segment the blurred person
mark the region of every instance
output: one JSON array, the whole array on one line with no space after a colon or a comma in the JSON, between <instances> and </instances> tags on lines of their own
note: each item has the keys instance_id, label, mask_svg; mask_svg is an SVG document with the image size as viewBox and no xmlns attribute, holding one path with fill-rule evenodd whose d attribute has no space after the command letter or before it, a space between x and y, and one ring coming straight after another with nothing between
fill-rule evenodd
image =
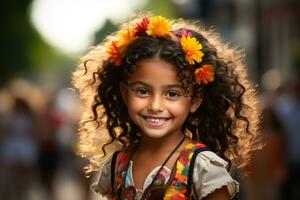
<instances>
[{"instance_id":1,"label":"blurred person","mask_svg":"<svg viewBox=\"0 0 300 200\"><path fill-rule=\"evenodd\" d=\"M295 63L296 69L293 73L294 77L289 79L286 83L274 88L273 87L279 79L272 75L273 79L268 79L268 84L264 85L272 87L266 87L265 97L266 101L263 115L262 132L264 133L266 145L262 154L257 162L261 164L260 174L258 175L262 181L266 181L265 188L270 191L265 191L265 196L261 199L300 199L300 193L298 189L300 186L299 182L300 156L300 137L299 133L300 123L300 72L299 68L300 64L299 59L299 51L298 54L298 62L296 58Z\"/></svg>"},{"instance_id":2,"label":"blurred person","mask_svg":"<svg viewBox=\"0 0 300 200\"><path fill-rule=\"evenodd\" d=\"M61 123L58 129L58 136L59 144L61 151L61 157L60 170L62 174L73 182L77 184L82 190L78 191L81 193L82 199L86 200L90 200L90 177L87 177L82 168L86 165L86 160L77 157L74 152L76 147L75 146L77 123L79 119L80 113L79 99L77 95L73 91L68 88L61 88L57 93L54 105L56 112L60 115Z\"/></svg>"},{"instance_id":3,"label":"blurred person","mask_svg":"<svg viewBox=\"0 0 300 200\"><path fill-rule=\"evenodd\" d=\"M279 120L275 114L271 106L267 104L267 107L263 108L262 117L263 118L261 127L262 127L263 141L265 145L260 151L253 152L251 164L248 169L249 175L246 180L247 185L246 190L244 195L246 200L261 200L265 199L272 200L277 200L281 199L281 188L283 183L287 177L287 169L285 161L286 149L286 136L283 128Z\"/></svg>"},{"instance_id":4,"label":"blurred person","mask_svg":"<svg viewBox=\"0 0 300 200\"><path fill-rule=\"evenodd\" d=\"M82 167L86 165L86 160L79 158L74 154L75 144L75 139L80 109L79 103L79 99L73 91L67 88L60 88L55 94L50 104L51 105L48 113L53 113L49 116L52 116L52 122L54 119L55 125L55 130L51 135L56 141L56 148L59 153L59 165L57 171L55 183L56 196L59 198L60 195L63 195L63 187L67 187L69 186L77 191L73 191L71 195L80 195L81 198L85 200L90 200L90 178L86 177ZM78 186L80 190L75 189Z\"/></svg>"},{"instance_id":5,"label":"blurred person","mask_svg":"<svg viewBox=\"0 0 300 200\"><path fill-rule=\"evenodd\" d=\"M8 200L21 199L26 199L28 198L27 194L28 190L32 184L33 177L38 155L37 144L35 130L35 116L27 101L23 98L15 97L11 113L6 113L4 125L1 141L0 154L1 152L1 165L3 166L2 177L4 182L3 187L3 194L1 194L1 198Z\"/></svg>"},{"instance_id":6,"label":"blurred person","mask_svg":"<svg viewBox=\"0 0 300 200\"><path fill-rule=\"evenodd\" d=\"M55 110L53 100L49 100L49 102L46 106L45 110L39 118L38 141L39 147L38 162L38 166L40 181L46 192L46 199L51 200L55 199L54 183L57 171L60 163L61 157L61 150L58 139L58 131L60 126L62 122L61 115Z\"/></svg>"},{"instance_id":7,"label":"blurred person","mask_svg":"<svg viewBox=\"0 0 300 200\"><path fill-rule=\"evenodd\" d=\"M300 184L300 122L300 70L296 71L297 76L294 82L290 85L289 89L282 94L275 102L272 107L275 115L278 119L278 124L281 124L283 131L285 135L285 149L286 147L285 161L287 165L288 170L287 179L283 187L282 199L300 199L300 190L299 192Z\"/></svg>"},{"instance_id":8,"label":"blurred person","mask_svg":"<svg viewBox=\"0 0 300 200\"><path fill-rule=\"evenodd\" d=\"M91 187L105 199L207 199L233 199L239 189L239 183L232 178L229 171L230 165L234 168L242 168L248 163L250 152L258 147L254 142L258 134L257 128L258 118L255 91L247 76L240 54L217 39L214 32L205 30L184 20L170 22L165 17L142 14L121 25L121 31L107 37L104 43L92 48L88 54L83 56L77 70L73 74L74 85L78 88L86 106L80 124L79 143L81 155L91 158L90 170L97 169L95 165L101 156L99 152L106 157L99 172L98 181ZM105 148L116 142L120 144L119 149L109 156ZM101 146L96 140L102 140ZM102 131L104 127L108 132Z\"/></svg>"}]
</instances>

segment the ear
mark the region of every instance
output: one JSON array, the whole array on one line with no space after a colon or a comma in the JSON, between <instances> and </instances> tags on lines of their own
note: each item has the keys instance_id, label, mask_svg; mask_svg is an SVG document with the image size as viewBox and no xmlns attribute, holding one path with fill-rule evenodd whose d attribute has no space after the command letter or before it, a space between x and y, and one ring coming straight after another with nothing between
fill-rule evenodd
<instances>
[{"instance_id":1,"label":"ear","mask_svg":"<svg viewBox=\"0 0 300 200\"><path fill-rule=\"evenodd\" d=\"M203 100L203 98L201 97L197 97L193 99L192 100L191 105L190 112L193 113L198 109L201 104Z\"/></svg>"},{"instance_id":2,"label":"ear","mask_svg":"<svg viewBox=\"0 0 300 200\"><path fill-rule=\"evenodd\" d=\"M121 95L124 103L127 105L127 90L126 86L124 82L120 82L120 87L119 85Z\"/></svg>"}]
</instances>

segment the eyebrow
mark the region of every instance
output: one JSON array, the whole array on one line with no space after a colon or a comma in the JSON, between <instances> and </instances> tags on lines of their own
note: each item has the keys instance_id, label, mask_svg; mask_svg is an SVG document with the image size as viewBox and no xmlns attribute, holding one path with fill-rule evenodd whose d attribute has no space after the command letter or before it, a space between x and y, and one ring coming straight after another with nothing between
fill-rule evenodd
<instances>
[{"instance_id":1,"label":"eyebrow","mask_svg":"<svg viewBox=\"0 0 300 200\"><path fill-rule=\"evenodd\" d=\"M152 87L150 85L144 82L140 81L136 81L134 82L130 82L126 83L129 85L127 86L133 86L137 84L139 84L143 85L147 87ZM177 87L181 88L183 87L179 84L170 84L162 86L165 88L172 88Z\"/></svg>"}]
</instances>

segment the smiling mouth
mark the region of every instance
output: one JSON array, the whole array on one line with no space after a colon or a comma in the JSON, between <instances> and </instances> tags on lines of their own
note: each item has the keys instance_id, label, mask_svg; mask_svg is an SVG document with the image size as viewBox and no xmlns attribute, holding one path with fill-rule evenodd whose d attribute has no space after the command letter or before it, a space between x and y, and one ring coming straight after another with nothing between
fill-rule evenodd
<instances>
[{"instance_id":1,"label":"smiling mouth","mask_svg":"<svg viewBox=\"0 0 300 200\"><path fill-rule=\"evenodd\" d=\"M143 116L143 118L145 121L146 126L150 127L151 128L160 128L164 126L170 118L166 118L154 117Z\"/></svg>"}]
</instances>

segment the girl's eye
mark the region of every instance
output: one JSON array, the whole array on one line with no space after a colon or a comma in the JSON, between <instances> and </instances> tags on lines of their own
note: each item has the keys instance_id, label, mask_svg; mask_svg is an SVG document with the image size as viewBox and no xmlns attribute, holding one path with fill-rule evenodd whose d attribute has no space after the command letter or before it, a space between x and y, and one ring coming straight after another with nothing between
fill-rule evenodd
<instances>
[{"instance_id":1,"label":"girl's eye","mask_svg":"<svg viewBox=\"0 0 300 200\"><path fill-rule=\"evenodd\" d=\"M180 92L174 91L171 91L167 92L166 96L173 99L176 98L180 97L181 96L182 96Z\"/></svg>"},{"instance_id":2,"label":"girl's eye","mask_svg":"<svg viewBox=\"0 0 300 200\"><path fill-rule=\"evenodd\" d=\"M134 93L135 93L140 96L149 96L149 91L146 89L133 89Z\"/></svg>"}]
</instances>

